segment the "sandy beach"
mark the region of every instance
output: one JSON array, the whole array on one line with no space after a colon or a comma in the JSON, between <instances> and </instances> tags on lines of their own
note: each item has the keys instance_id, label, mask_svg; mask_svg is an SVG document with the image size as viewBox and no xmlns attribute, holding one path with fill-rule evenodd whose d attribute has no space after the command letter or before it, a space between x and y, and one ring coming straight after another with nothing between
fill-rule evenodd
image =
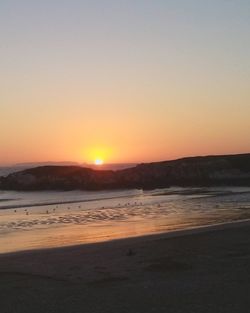
<instances>
[{"instance_id":1,"label":"sandy beach","mask_svg":"<svg viewBox=\"0 0 250 313\"><path fill-rule=\"evenodd\" d=\"M250 300L248 295L250 284L250 222L239 222L229 224L205 227L191 230L126 239L116 240L107 242L70 247L5 254L0 255L0 293L1 313L62 312L68 313L91 312L136 312L193 312L226 312L247 312L250 304Z\"/></svg>"}]
</instances>

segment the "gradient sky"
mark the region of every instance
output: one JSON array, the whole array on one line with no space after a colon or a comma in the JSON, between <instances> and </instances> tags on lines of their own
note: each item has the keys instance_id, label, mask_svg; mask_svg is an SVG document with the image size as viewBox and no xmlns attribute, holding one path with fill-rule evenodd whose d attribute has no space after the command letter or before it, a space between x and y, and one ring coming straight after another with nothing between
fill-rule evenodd
<instances>
[{"instance_id":1,"label":"gradient sky","mask_svg":"<svg viewBox=\"0 0 250 313\"><path fill-rule=\"evenodd\" d=\"M183 156L194 155L250 152L250 0L242 0L83 0L0 0L0 113L0 164L39 161L65 161L92 162L97 156L107 162L144 162L170 159Z\"/></svg>"}]
</instances>

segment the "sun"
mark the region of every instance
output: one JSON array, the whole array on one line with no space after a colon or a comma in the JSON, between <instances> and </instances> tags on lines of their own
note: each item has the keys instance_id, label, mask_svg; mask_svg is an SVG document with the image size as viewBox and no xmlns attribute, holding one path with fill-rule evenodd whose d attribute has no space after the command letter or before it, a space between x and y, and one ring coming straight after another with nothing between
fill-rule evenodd
<instances>
[{"instance_id":1,"label":"sun","mask_svg":"<svg viewBox=\"0 0 250 313\"><path fill-rule=\"evenodd\" d=\"M102 163L104 163L102 159L98 158L99 159L95 159L94 164L99 166L102 165L104 164Z\"/></svg>"}]
</instances>

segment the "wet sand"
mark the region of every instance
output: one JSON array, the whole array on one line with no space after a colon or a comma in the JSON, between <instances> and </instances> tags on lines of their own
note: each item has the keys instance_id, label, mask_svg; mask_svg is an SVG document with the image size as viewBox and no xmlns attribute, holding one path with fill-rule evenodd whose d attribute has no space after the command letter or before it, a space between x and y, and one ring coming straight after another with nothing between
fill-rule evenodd
<instances>
[{"instance_id":1,"label":"wet sand","mask_svg":"<svg viewBox=\"0 0 250 313\"><path fill-rule=\"evenodd\" d=\"M0 255L0 313L6 313L63 312L72 313L85 312L89 313L102 312L113 313L168 312L212 313L248 312L250 303L249 295L250 279L250 221L228 224L166 234L161 234L65 248L41 250Z\"/></svg>"}]
</instances>

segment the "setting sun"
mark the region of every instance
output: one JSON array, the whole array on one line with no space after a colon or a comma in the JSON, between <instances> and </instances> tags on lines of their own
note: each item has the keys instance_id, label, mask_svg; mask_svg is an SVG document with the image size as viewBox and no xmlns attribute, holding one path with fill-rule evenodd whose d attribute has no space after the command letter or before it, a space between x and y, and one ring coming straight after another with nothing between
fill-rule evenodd
<instances>
[{"instance_id":1,"label":"setting sun","mask_svg":"<svg viewBox=\"0 0 250 313\"><path fill-rule=\"evenodd\" d=\"M83 150L81 150L81 159L85 162L89 164L93 164L97 166L103 165L103 164L107 162L109 163L111 162L112 164L112 158L116 158L114 157L116 156L112 148L108 146L109 147L105 146L98 145L96 146L90 146Z\"/></svg>"},{"instance_id":2,"label":"setting sun","mask_svg":"<svg viewBox=\"0 0 250 313\"><path fill-rule=\"evenodd\" d=\"M101 159L97 159L94 161L95 165L102 165L103 164L103 160Z\"/></svg>"}]
</instances>

